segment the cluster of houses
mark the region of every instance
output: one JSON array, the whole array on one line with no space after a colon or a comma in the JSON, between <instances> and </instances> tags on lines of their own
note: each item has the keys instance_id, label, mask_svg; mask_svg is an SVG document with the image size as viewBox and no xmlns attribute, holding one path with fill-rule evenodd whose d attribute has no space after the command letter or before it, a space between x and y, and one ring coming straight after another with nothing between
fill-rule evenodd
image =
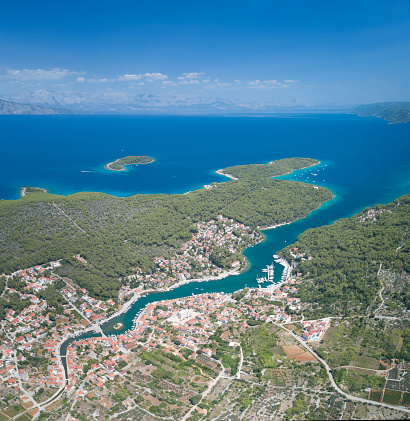
<instances>
[{"instance_id":1,"label":"cluster of houses","mask_svg":"<svg viewBox=\"0 0 410 421\"><path fill-rule=\"evenodd\" d=\"M299 259L304 260L312 260L312 256L310 256L306 257L306 253L303 253L298 251L298 247L294 247L294 248L289 250L290 255L295 259L301 258Z\"/></svg>"},{"instance_id":2,"label":"cluster of houses","mask_svg":"<svg viewBox=\"0 0 410 421\"><path fill-rule=\"evenodd\" d=\"M83 367L87 366L88 369L86 374L85 383L90 387L95 387L99 389L104 389L107 382L115 380L116 376L123 376L120 366L118 365L121 361L127 364L128 360L127 354L129 349L136 346L133 335L120 335L117 337L94 337L75 341L67 348L67 360L69 383L67 387L68 391L78 382L79 378L84 372ZM86 391L82 390L78 392L79 396L85 395ZM88 364L91 359L92 363ZM85 352L84 348L88 349Z\"/></svg>"},{"instance_id":3,"label":"cluster of houses","mask_svg":"<svg viewBox=\"0 0 410 421\"><path fill-rule=\"evenodd\" d=\"M141 281L152 284L159 287L169 286L179 281L183 281L196 277L200 277L215 276L221 273L222 269L213 264L210 260L210 255L215 247L220 247L228 250L233 253L246 245L254 243L259 234L255 232L249 227L235 222L231 219L218 215L217 221L213 220L206 222L198 222L196 225L198 232L193 235L192 239L183 244L180 248L180 253L175 258L169 259L162 257L157 257L154 259L157 269L154 274L142 274L140 268L137 276ZM238 260L231 265L236 268L241 265Z\"/></svg>"},{"instance_id":4,"label":"cluster of houses","mask_svg":"<svg viewBox=\"0 0 410 421\"><path fill-rule=\"evenodd\" d=\"M327 328L329 327L330 319L322 319L324 320L312 321L303 321L302 326L304 330L302 337L305 341L311 341L320 340Z\"/></svg>"},{"instance_id":5,"label":"cluster of houses","mask_svg":"<svg viewBox=\"0 0 410 421\"><path fill-rule=\"evenodd\" d=\"M12 274L14 275L25 280L27 282L32 281L36 281L36 276L37 276L45 271L44 267L40 265L36 265L36 266L30 268L19 270Z\"/></svg>"},{"instance_id":6,"label":"cluster of houses","mask_svg":"<svg viewBox=\"0 0 410 421\"><path fill-rule=\"evenodd\" d=\"M180 348L186 348L192 350L194 356L201 364L216 368L217 364L211 361L212 351L205 346L209 338L214 332L214 323L210 318L212 314L220 324L236 320L239 313L234 316L226 306L228 302L234 302L231 297L225 294L216 293L194 296L186 298L166 301L150 304L140 314L133 330L115 337L102 338L95 337L74 341L68 348L67 361L69 369L69 389L73 386L83 372L82 367L86 365L89 358L93 359L90 369L87 373L86 383L90 388L104 389L107 382L114 380L117 375L122 376L120 361L127 363L130 350L139 344L143 350L151 350L159 345L164 348L165 352L171 352L181 357ZM169 332L172 332L172 337L175 343L169 340ZM196 352L203 347L201 355ZM86 346L88 351L83 351ZM93 360L98 359L98 364ZM87 393L83 390L83 394Z\"/></svg>"},{"instance_id":7,"label":"cluster of houses","mask_svg":"<svg viewBox=\"0 0 410 421\"><path fill-rule=\"evenodd\" d=\"M259 299L264 298L271 301L275 301L282 300L287 297L287 293L282 291L281 289L272 290L268 288L264 289L260 288L256 290L250 290L245 298L252 302L250 304L244 305L240 310L248 313L248 316L255 320L265 321L263 322L276 321L287 322L292 318L283 310L283 306L279 306L275 304L261 304ZM247 326L245 322L240 325L244 328Z\"/></svg>"},{"instance_id":8,"label":"cluster of houses","mask_svg":"<svg viewBox=\"0 0 410 421\"><path fill-rule=\"evenodd\" d=\"M144 308L135 320L133 329L124 334L109 338L93 337L72 342L68 350L68 361L70 376L70 387L76 383L75 377L83 373L82 368L90 358L97 359L98 363L94 361L87 373L86 383L91 388L103 389L107 381L113 380L117 375L122 376L118 361L129 361L128 357L130 350L138 346L144 350L149 351L159 346L166 351L180 357L184 348L191 351L191 355L198 362L216 370L218 363L212 358L215 352L208 346L210 336L214 334L217 326L232 323L243 329L249 329L248 320L288 322L292 319L284 310L285 305L295 309L300 308L300 299L290 295L297 291L294 278L288 282L275 290L267 288L249 289L239 305L229 294L220 293L204 294L153 303ZM316 331L324 331L328 325L319 322L308 326ZM278 305L277 300L282 300L282 306Z\"/></svg>"},{"instance_id":9,"label":"cluster of houses","mask_svg":"<svg viewBox=\"0 0 410 421\"><path fill-rule=\"evenodd\" d=\"M105 302L94 298L89 296L87 289L83 288L77 291L74 287L68 285L61 290L66 299L72 303L75 303L79 300L83 302L80 304L77 303L77 309L89 320L96 322L105 318L106 317L105 312L116 303L112 299Z\"/></svg>"},{"instance_id":10,"label":"cluster of houses","mask_svg":"<svg viewBox=\"0 0 410 421\"><path fill-rule=\"evenodd\" d=\"M38 291L43 290L53 283L53 279L41 275L46 270L41 266L35 266L35 267L27 269L20 270L14 273L13 275L20 280L25 281L27 285L23 288L28 291L32 290L34 293ZM11 288L10 287L9 291L18 293L21 299L29 298L32 294L23 294Z\"/></svg>"},{"instance_id":11,"label":"cluster of houses","mask_svg":"<svg viewBox=\"0 0 410 421\"><path fill-rule=\"evenodd\" d=\"M105 312L112 306L116 303L112 299L105 302L91 297L87 295L87 289L81 289L81 291L84 295L80 296L83 303L79 305L79 308L83 314L90 320L94 322L98 322L99 320L103 320L106 316Z\"/></svg>"},{"instance_id":12,"label":"cluster of houses","mask_svg":"<svg viewBox=\"0 0 410 421\"><path fill-rule=\"evenodd\" d=\"M64 382L64 375L62 366L58 364L58 361L56 357L52 357L50 361L50 364L48 368L48 376L45 378L41 378L40 381L42 384L46 384L49 387L55 387L59 388L63 386Z\"/></svg>"},{"instance_id":13,"label":"cluster of houses","mask_svg":"<svg viewBox=\"0 0 410 421\"><path fill-rule=\"evenodd\" d=\"M376 221L376 215L378 215L384 213L392 213L392 211L391 210L383 209L375 210L377 209L369 209L365 214L358 217L360 222L371 221Z\"/></svg>"},{"instance_id":14,"label":"cluster of houses","mask_svg":"<svg viewBox=\"0 0 410 421\"><path fill-rule=\"evenodd\" d=\"M46 325L49 321L49 314L44 315L43 313L47 308L47 302L44 300L37 304L33 304L22 310L20 314L16 314L15 310L9 309L6 313L5 320L10 323L7 323L4 328L7 333L13 334L20 349L24 350L31 349L29 343L41 337L45 334L46 329Z\"/></svg>"},{"instance_id":15,"label":"cluster of houses","mask_svg":"<svg viewBox=\"0 0 410 421\"><path fill-rule=\"evenodd\" d=\"M14 355L14 351L7 347L6 348L2 347L2 351L3 355L2 359L0 359L0 378L3 382L7 382L7 384L14 384L16 381L17 373L17 369L14 363L11 359Z\"/></svg>"},{"instance_id":16,"label":"cluster of houses","mask_svg":"<svg viewBox=\"0 0 410 421\"><path fill-rule=\"evenodd\" d=\"M42 275L45 270L43 266L38 265L31 268L16 271L13 276L27 283L24 289L31 292L22 292L14 289L6 287L6 292L17 294L21 301L28 299L32 304L25 308L19 313L10 308L6 313L5 318L8 323L4 328L7 333L14 334L19 350L31 350L30 342L43 336L45 332L44 324L49 322L49 316L42 313L48 308L46 300L41 300L34 294L30 291L36 292L45 289L55 281ZM50 264L59 265L58 260Z\"/></svg>"},{"instance_id":17,"label":"cluster of houses","mask_svg":"<svg viewBox=\"0 0 410 421\"><path fill-rule=\"evenodd\" d=\"M65 387L68 393L73 391L86 370L85 387L100 390L105 388L107 383L122 375L123 368L130 360L130 350L138 346L145 350L161 347L167 352L182 356L185 348L201 364L215 370L219 363L212 358L215 353L209 346L209 339L215 332L217 326L233 323L240 329L248 329L253 320L260 322L290 322L291 318L284 308L296 311L300 310L300 299L292 295L298 292L295 279L291 279L277 287L248 289L242 301L238 303L227 293L209 293L153 303L144 308L135 320L133 328L126 333L111 337L94 337L75 341L67 349L68 382ZM85 327L76 320L76 313L66 305L57 324L49 327L50 316L47 312L47 302L39 300L35 295L13 291L19 294L21 299L30 297L31 305L18 314L11 310L7 311L5 331L13 336L12 347L7 348L8 354L3 352L4 359L0 361L0 378L15 381L17 367L9 361L15 348L24 351L31 351L34 340L42 338L40 346L49 358L47 373L37 375L29 381L36 387L62 387L64 380L63 369L57 358L59 341ZM197 269L196 275L201 276L218 274L221 269L212 264L209 258L214 247L220 247L235 252L238 248L256 241L257 234L248 227L218 215L218 221L201 222L197 224L198 232L193 235L192 239L181 246L181 254L170 260L158 256L155 260L158 269L154 275L137 275L143 280L162 286L170 282L187 279L194 273L193 264ZM67 285L62 289L63 296L77 308L88 320L99 321L106 317L106 311L116 303L111 300L103 302L89 296L87 290ZM41 265L29 269L18 271L15 275L25 281L28 289L44 288L54 281L41 275L45 270ZM329 320L314 322L303 322L304 331L303 337L306 341L319 339L328 326ZM295 248L290 253L295 257L306 257ZM78 396L88 392L79 389ZM50 265L61 265L58 260ZM82 256L74 256L80 260Z\"/></svg>"}]
</instances>

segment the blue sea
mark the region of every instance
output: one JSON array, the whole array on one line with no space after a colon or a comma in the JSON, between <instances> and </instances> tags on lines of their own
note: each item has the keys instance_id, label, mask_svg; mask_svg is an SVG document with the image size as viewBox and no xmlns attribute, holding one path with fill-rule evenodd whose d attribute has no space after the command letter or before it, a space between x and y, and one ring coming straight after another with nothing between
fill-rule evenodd
<instances>
[{"instance_id":1,"label":"blue sea","mask_svg":"<svg viewBox=\"0 0 410 421\"><path fill-rule=\"evenodd\" d=\"M219 169L234 165L266 162L287 157L310 157L322 161L319 166L281 177L329 187L336 197L303 220L273 230L265 231L266 241L245 251L251 267L244 274L213 282L186 285L168 293L151 295L138 301L127 314L120 317L127 330L131 326L133 317L146 303L158 299L172 298L209 291L231 292L246 286L256 286L255 278L266 264L270 264L274 253L296 240L298 235L306 229L331 223L337 219L351 216L365 207L378 203L387 203L404 194L410 194L410 124L388 124L381 119L344 114L280 114L268 116L108 116L86 115L64 116L0 116L1 136L0 199L18 199L20 188L24 186L44 187L52 193L66 195L82 191L97 191L119 196L128 196L144 193L184 193L215 181L222 182L228 179L215 173ZM118 173L103 169L105 164L127 155L150 155L156 160L153 164L128 167L127 171ZM277 266L276 277L280 278L280 266ZM116 320L105 328L110 331Z\"/></svg>"}]
</instances>

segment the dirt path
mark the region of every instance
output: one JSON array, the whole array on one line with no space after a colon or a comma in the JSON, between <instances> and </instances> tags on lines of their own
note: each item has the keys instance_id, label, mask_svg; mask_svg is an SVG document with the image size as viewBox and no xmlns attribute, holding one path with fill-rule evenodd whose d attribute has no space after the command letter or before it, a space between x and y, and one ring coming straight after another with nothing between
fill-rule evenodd
<instances>
[{"instance_id":1,"label":"dirt path","mask_svg":"<svg viewBox=\"0 0 410 421\"><path fill-rule=\"evenodd\" d=\"M53 202L54 207L59 210L62 214L70 220L81 232L86 233L82 228L78 226L76 222L72 220L72 218L70 217L60 208Z\"/></svg>"}]
</instances>

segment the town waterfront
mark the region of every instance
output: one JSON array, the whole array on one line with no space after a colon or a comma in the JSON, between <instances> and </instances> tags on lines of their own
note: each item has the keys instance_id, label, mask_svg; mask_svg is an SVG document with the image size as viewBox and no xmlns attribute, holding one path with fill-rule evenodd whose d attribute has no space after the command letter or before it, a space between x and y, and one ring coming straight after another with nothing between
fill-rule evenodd
<instances>
[{"instance_id":1,"label":"town waterfront","mask_svg":"<svg viewBox=\"0 0 410 421\"><path fill-rule=\"evenodd\" d=\"M106 334L123 333L132 327L134 317L147 304L153 301L169 299L207 292L232 292L247 286L257 287L256 276L261 276L261 269L272 262L272 255L295 240L306 229L331 223L337 219L350 216L367 206L377 203L386 203L410 191L410 168L409 155L410 124L390 125L379 119L340 114L284 114L257 118L243 117L76 116L2 116L1 128L4 141L1 147L3 161L0 170L0 198L5 199L17 199L22 186L36 186L44 188L55 194L70 194L80 191L98 191L119 196L128 196L139 193L159 193L178 194L199 188L214 181L221 182L229 179L214 172L231 165L268 162L280 158L299 156L320 159L321 165L281 177L329 187L337 197L301 221L264 231L267 240L244 251L250 265L245 273L215 281L186 284L171 291L147 295L138 300L127 312L101 326ZM154 157L154 164L131 167L126 171L117 173L103 169L105 164L125 155L146 155ZM276 264L275 279L279 281L282 267ZM124 326L120 329L113 329L118 322ZM64 354L66 346L60 350Z\"/></svg>"}]
</instances>

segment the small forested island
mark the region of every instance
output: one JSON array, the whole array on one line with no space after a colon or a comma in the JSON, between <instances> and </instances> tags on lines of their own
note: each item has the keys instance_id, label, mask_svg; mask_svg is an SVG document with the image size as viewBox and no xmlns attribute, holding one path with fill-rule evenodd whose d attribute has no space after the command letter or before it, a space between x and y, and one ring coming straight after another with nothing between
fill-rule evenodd
<instances>
[{"instance_id":1,"label":"small forested island","mask_svg":"<svg viewBox=\"0 0 410 421\"><path fill-rule=\"evenodd\" d=\"M277 176L288 174L295 170L299 170L320 164L319 160L307 158L286 158L270 162L267 164L257 164L241 165L229 167L217 171L217 173L228 177L235 180L251 180L257 178L271 178Z\"/></svg>"},{"instance_id":2,"label":"small forested island","mask_svg":"<svg viewBox=\"0 0 410 421\"><path fill-rule=\"evenodd\" d=\"M377 117L382 118L390 123L405 123L410 122L410 102L390 102L386 103L377 103L362 105L356 108L354 111L356 113L360 116L373 116Z\"/></svg>"},{"instance_id":3,"label":"small forested island","mask_svg":"<svg viewBox=\"0 0 410 421\"><path fill-rule=\"evenodd\" d=\"M154 162L154 158L147 156L128 156L119 159L106 165L105 168L109 170L118 171L123 171L125 170L124 166L126 165L143 164L148 164Z\"/></svg>"}]
</instances>

